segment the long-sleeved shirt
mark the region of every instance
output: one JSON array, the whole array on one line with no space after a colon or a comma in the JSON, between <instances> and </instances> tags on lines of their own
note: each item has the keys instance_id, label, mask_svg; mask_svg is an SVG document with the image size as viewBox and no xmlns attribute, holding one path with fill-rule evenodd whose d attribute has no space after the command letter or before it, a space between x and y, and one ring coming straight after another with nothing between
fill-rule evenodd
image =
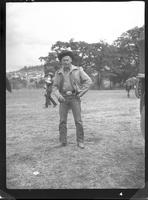
<instances>
[{"instance_id":1,"label":"long-sleeved shirt","mask_svg":"<svg viewBox=\"0 0 148 200\"><path fill-rule=\"evenodd\" d=\"M89 88L92 83L92 81L90 77L85 73L82 67L78 67L73 65L71 65L71 68L69 74L69 80L73 89L77 92L75 93L79 93L81 92L85 93L87 92ZM53 85L53 92L58 99L59 96L62 92L64 88L64 75L63 68L62 68L56 72L55 75Z\"/></svg>"}]
</instances>

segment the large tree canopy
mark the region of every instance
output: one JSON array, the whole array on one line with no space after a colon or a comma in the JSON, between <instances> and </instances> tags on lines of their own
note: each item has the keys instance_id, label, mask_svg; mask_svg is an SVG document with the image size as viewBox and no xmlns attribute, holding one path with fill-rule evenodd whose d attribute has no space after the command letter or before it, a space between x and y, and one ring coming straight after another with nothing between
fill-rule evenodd
<instances>
[{"instance_id":1,"label":"large tree canopy","mask_svg":"<svg viewBox=\"0 0 148 200\"><path fill-rule=\"evenodd\" d=\"M107 44L103 40L96 43L89 43L82 41L74 41L74 39L71 39L67 42L58 41L52 45L51 50L47 57L40 57L39 59L44 62L45 70L48 66L49 69L52 66L56 71L60 67L57 58L57 54L66 48L74 52L75 58L73 64L83 67L86 72L91 76L97 73L99 79L98 84L100 83L101 76L106 72L103 72L107 69L108 76L115 82L123 82L128 78L132 76L136 76L138 72L139 58L139 53L138 42L141 34L144 30L144 26L140 28L136 27L131 29L124 33L114 41L112 45Z\"/></svg>"},{"instance_id":2,"label":"large tree canopy","mask_svg":"<svg viewBox=\"0 0 148 200\"><path fill-rule=\"evenodd\" d=\"M130 30L129 30L121 35L118 39L114 41L114 46L118 48L118 51L120 55L121 70L122 68L123 73L122 73L124 78L127 78L132 76L136 76L139 70L138 68L139 66L139 56L140 52L139 51L139 47L138 45L141 33L144 32L144 26L140 28L136 27Z\"/></svg>"}]
</instances>

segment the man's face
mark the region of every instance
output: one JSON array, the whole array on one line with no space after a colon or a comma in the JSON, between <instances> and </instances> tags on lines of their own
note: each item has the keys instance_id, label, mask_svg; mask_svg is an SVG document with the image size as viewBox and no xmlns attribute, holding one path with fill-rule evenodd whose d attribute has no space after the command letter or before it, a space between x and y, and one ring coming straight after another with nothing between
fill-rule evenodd
<instances>
[{"instance_id":1,"label":"man's face","mask_svg":"<svg viewBox=\"0 0 148 200\"><path fill-rule=\"evenodd\" d=\"M61 61L62 65L65 67L70 67L70 66L72 62L72 60L70 56L64 56Z\"/></svg>"}]
</instances>

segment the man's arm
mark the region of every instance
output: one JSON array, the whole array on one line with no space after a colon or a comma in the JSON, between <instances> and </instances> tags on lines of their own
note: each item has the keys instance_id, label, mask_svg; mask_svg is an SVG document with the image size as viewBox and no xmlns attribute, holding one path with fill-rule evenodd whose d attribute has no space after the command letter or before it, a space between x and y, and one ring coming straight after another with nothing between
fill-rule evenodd
<instances>
[{"instance_id":1,"label":"man's arm","mask_svg":"<svg viewBox=\"0 0 148 200\"><path fill-rule=\"evenodd\" d=\"M81 97L82 96L88 91L92 83L92 81L90 77L88 76L86 72L85 73L82 67L80 67L80 77L82 81L82 91L77 95Z\"/></svg>"}]
</instances>

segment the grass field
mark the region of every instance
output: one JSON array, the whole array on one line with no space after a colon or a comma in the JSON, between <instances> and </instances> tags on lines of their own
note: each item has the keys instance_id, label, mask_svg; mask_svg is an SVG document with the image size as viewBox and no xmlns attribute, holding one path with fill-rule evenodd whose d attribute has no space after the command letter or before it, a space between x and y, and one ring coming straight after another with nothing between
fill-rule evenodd
<instances>
[{"instance_id":1,"label":"grass field","mask_svg":"<svg viewBox=\"0 0 148 200\"><path fill-rule=\"evenodd\" d=\"M88 189L121 188L140 188L144 187L145 169L144 141L140 129L140 123L139 100L135 96L133 90L131 94L131 98L127 98L125 90L112 90L90 91L82 98L82 116L85 134L85 149L79 149L76 145L76 138L74 121L71 110L68 117L68 146L64 147L59 147L59 131L58 133L59 119L58 106L54 109L51 105L48 109L43 108L44 102L43 89L24 89L22 90L13 90L12 94L7 92L6 97L6 153L7 159L6 163L7 181L7 188L12 189L46 189L50 188L55 189L80 189L84 188ZM37 171L37 176L33 173Z\"/></svg>"}]
</instances>

